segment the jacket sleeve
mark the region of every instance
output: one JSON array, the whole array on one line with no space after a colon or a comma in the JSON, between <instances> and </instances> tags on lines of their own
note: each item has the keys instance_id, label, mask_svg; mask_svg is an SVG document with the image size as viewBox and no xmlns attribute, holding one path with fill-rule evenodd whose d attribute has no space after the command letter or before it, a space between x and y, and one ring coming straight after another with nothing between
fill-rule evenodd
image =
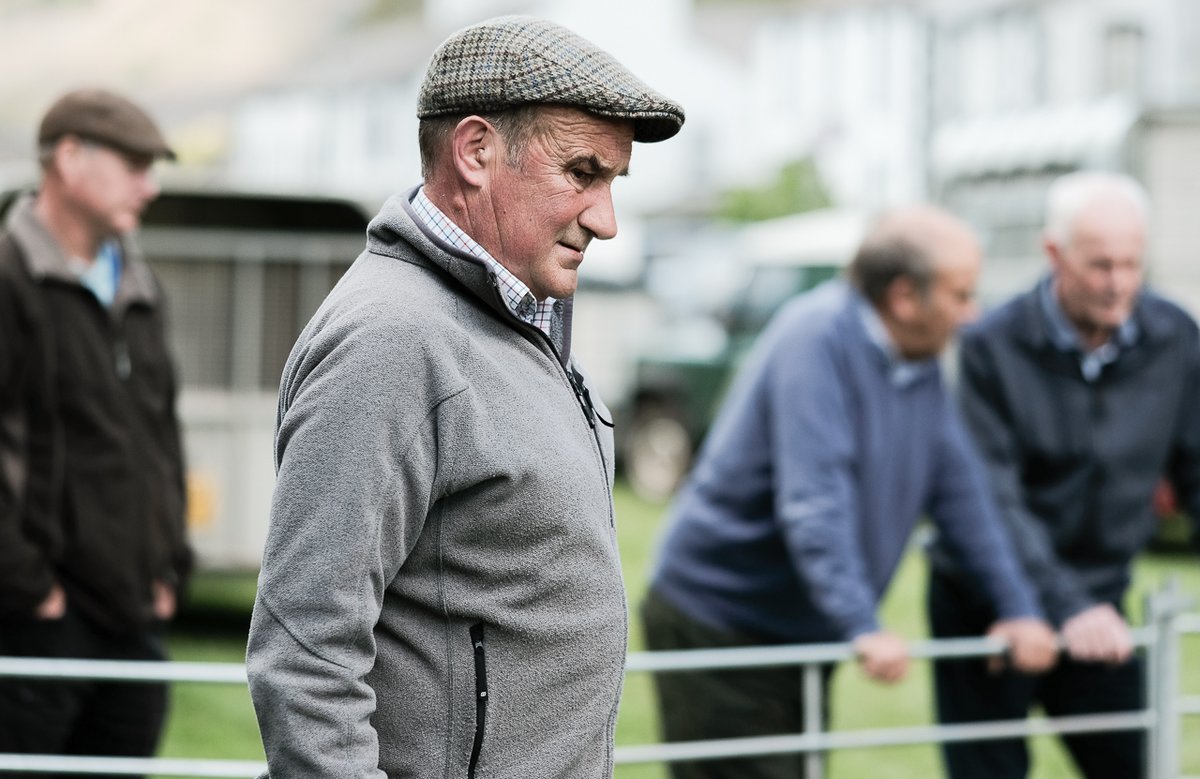
<instances>
[{"instance_id":1,"label":"jacket sleeve","mask_svg":"<svg viewBox=\"0 0 1200 779\"><path fill-rule=\"evenodd\" d=\"M793 338L788 354L770 354L766 368L769 437L777 480L775 513L785 538L792 563L817 609L838 628L844 641L878 630L874 594L868 579L864 559L856 536L858 504L854 483L855 450L852 411L840 380L841 371L828 344Z\"/></svg>"},{"instance_id":2,"label":"jacket sleeve","mask_svg":"<svg viewBox=\"0 0 1200 779\"><path fill-rule=\"evenodd\" d=\"M436 472L435 403L425 404L403 378L420 372L414 365L404 365L404 334L375 326L308 343L290 359L282 385L276 444L277 480L247 652L248 680L272 777L380 779L378 735L370 723L376 695L365 679L376 658L374 630L382 609L385 589L415 544L431 504Z\"/></svg>"},{"instance_id":3,"label":"jacket sleeve","mask_svg":"<svg viewBox=\"0 0 1200 779\"><path fill-rule=\"evenodd\" d=\"M18 295L4 269L0 266L0 613L31 614L49 592L56 579L52 566L41 549L24 534L22 527L23 494L28 478L27 435L26 410L23 406L24 384L28 364L23 347L29 342L20 325ZM0 255L6 248L0 244Z\"/></svg>"},{"instance_id":4,"label":"jacket sleeve","mask_svg":"<svg viewBox=\"0 0 1200 779\"><path fill-rule=\"evenodd\" d=\"M1043 615L1036 592L1028 580L1003 526L984 474L983 465L968 438L955 410L947 403L935 464L935 471L928 512L940 535L961 568L977 583L978 589L990 598L1000 619Z\"/></svg>"},{"instance_id":5,"label":"jacket sleeve","mask_svg":"<svg viewBox=\"0 0 1200 779\"><path fill-rule=\"evenodd\" d=\"M1010 410L1001 391L1002 383L985 341L977 336L963 338L960 350L960 397L964 420L985 463L987 478L1009 538L1027 577L1036 590L1043 610L1054 625L1060 625L1072 616L1093 605L1093 600L1071 569L1060 561L1044 522L1029 509L1021 479L1022 462L1020 448L1015 435Z\"/></svg>"}]
</instances>

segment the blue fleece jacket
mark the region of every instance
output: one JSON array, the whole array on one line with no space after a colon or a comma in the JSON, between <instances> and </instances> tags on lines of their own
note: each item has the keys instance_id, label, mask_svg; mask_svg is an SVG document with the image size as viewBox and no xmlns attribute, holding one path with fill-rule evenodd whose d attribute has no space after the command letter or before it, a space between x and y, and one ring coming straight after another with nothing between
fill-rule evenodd
<instances>
[{"instance_id":1,"label":"blue fleece jacket","mask_svg":"<svg viewBox=\"0 0 1200 779\"><path fill-rule=\"evenodd\" d=\"M770 323L739 376L672 510L653 578L654 591L695 620L714 627L742 631L778 642L847 640L878 629L875 611L919 519L926 513L983 590L991 596L1001 617L1041 616L1034 593L1021 574L986 487L982 467L945 392L937 362L901 365L868 331L872 315L866 301L843 282L835 280L791 302Z\"/></svg>"}]
</instances>

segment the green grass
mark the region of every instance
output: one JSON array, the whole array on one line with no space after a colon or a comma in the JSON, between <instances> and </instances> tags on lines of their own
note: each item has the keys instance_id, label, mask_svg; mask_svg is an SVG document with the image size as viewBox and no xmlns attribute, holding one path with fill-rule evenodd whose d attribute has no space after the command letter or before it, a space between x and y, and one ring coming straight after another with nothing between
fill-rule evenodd
<instances>
[{"instance_id":1,"label":"green grass","mask_svg":"<svg viewBox=\"0 0 1200 779\"><path fill-rule=\"evenodd\" d=\"M162 752L166 756L256 760L264 757L246 689L237 686L183 684L174 686L172 707ZM910 676L898 686L884 688L868 681L853 664L842 667L834 678L832 727L839 730L929 724L933 722L928 663L916 663ZM646 587L647 577L660 530L664 507L639 500L622 486L616 494L621 552L631 611L635 616ZM936 748L931 745L852 750L832 753L827 774L830 779L855 779L875 773L893 779L928 779L942 775ZM913 639L926 636L924 610L925 567L921 554L911 554L905 559L881 612L884 624ZM627 676L617 729L617 743L628 745L656 742L659 735L650 675L636 672ZM1142 597L1177 575L1184 592L1200 597L1200 568L1193 557L1153 555L1139 561L1129 603L1134 621L1140 621ZM245 638L237 633L236 618L220 633L177 631L171 642L174 659L242 662ZM253 595L253 577L203 576L197 581L192 600L207 617L224 610L243 620ZM1034 770L1030 779L1067 779L1077 775L1055 738L1033 739ZM1200 769L1200 719L1187 720L1182 735L1182 769L1196 774ZM1200 695L1200 640L1186 639L1182 693ZM618 766L615 779L667 779L666 770L660 765ZM637 652L643 648L640 623L636 616L630 621L630 649Z\"/></svg>"}]
</instances>

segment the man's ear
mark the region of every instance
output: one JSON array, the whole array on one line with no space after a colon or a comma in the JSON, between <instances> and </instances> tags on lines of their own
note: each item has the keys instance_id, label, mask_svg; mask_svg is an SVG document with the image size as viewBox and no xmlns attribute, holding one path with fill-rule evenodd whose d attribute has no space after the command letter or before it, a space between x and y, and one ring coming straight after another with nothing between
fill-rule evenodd
<instances>
[{"instance_id":1,"label":"man's ear","mask_svg":"<svg viewBox=\"0 0 1200 779\"><path fill-rule=\"evenodd\" d=\"M1063 249L1059 241L1047 233L1043 233L1042 238L1042 248L1049 262L1051 269L1056 273L1059 271L1063 263Z\"/></svg>"},{"instance_id":2,"label":"man's ear","mask_svg":"<svg viewBox=\"0 0 1200 779\"><path fill-rule=\"evenodd\" d=\"M922 307L921 297L912 279L905 276L897 276L888 286L885 293L884 300L887 313L895 320L902 323L911 321L918 316Z\"/></svg>"},{"instance_id":3,"label":"man's ear","mask_svg":"<svg viewBox=\"0 0 1200 779\"><path fill-rule=\"evenodd\" d=\"M481 187L486 185L490 172L498 160L498 150L499 136L493 127L482 117L472 115L461 120L454 130L451 146L451 151L455 169L459 177L470 186Z\"/></svg>"},{"instance_id":4,"label":"man's ear","mask_svg":"<svg viewBox=\"0 0 1200 779\"><path fill-rule=\"evenodd\" d=\"M84 150L82 142L76 137L72 135L68 135L59 140L54 146L52 153L52 161L50 167L64 182L73 182L77 177L81 165Z\"/></svg>"}]
</instances>

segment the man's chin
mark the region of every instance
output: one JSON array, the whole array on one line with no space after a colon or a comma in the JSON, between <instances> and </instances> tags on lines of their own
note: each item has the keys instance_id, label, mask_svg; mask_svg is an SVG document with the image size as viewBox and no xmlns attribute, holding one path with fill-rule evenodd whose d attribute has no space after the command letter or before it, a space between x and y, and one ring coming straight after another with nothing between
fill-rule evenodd
<instances>
[{"instance_id":1,"label":"man's chin","mask_svg":"<svg viewBox=\"0 0 1200 779\"><path fill-rule=\"evenodd\" d=\"M1114 331L1123 325L1129 318L1132 314L1132 309L1124 309L1117 310L1106 310L1098 315L1095 320L1100 329Z\"/></svg>"},{"instance_id":2,"label":"man's chin","mask_svg":"<svg viewBox=\"0 0 1200 779\"><path fill-rule=\"evenodd\" d=\"M579 262L560 262L553 272L546 279L548 291L548 296L558 299L569 297L574 294L577 288L579 279Z\"/></svg>"},{"instance_id":3,"label":"man's chin","mask_svg":"<svg viewBox=\"0 0 1200 779\"><path fill-rule=\"evenodd\" d=\"M140 218L127 218L116 220L111 226L112 237L122 237L134 233L140 228L141 224Z\"/></svg>"}]
</instances>

